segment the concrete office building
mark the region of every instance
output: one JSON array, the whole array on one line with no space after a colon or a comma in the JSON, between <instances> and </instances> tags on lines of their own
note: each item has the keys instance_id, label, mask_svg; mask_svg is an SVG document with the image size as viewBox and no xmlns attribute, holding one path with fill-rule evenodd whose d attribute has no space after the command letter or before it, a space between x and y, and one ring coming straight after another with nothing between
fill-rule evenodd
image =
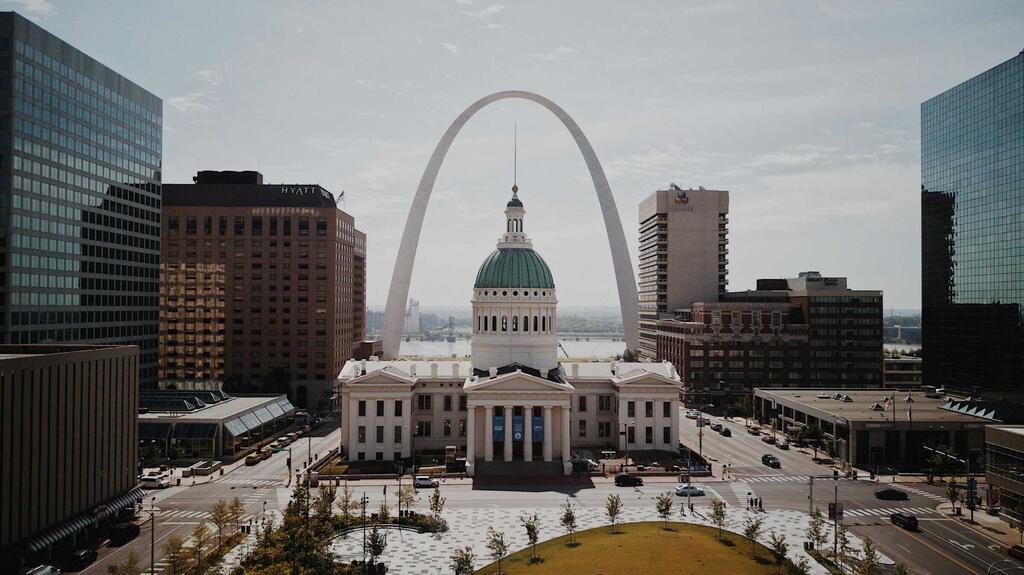
<instances>
[{"instance_id":1,"label":"concrete office building","mask_svg":"<svg viewBox=\"0 0 1024 575\"><path fill-rule=\"evenodd\" d=\"M162 103L159 98L14 12L0 13L0 90L5 94L4 137L0 139L0 274L0 343L21 344L60 342L137 345L140 351L141 384L151 386L157 381L158 303L162 130Z\"/></svg>"},{"instance_id":2,"label":"concrete office building","mask_svg":"<svg viewBox=\"0 0 1024 575\"><path fill-rule=\"evenodd\" d=\"M921 358L905 356L883 358L883 388L912 389L920 388L922 384L922 374L923 362Z\"/></svg>"},{"instance_id":3,"label":"concrete office building","mask_svg":"<svg viewBox=\"0 0 1024 575\"><path fill-rule=\"evenodd\" d=\"M444 453L449 446L465 458L469 475L556 475L570 472L573 447L677 451L679 431L679 380L671 364L598 362L563 365L557 359L557 299L553 274L524 232L525 209L515 186L505 211L506 230L478 270L472 293L473 325L471 361L350 361L338 375L342 412L341 441L349 461L393 461L410 458L414 452Z\"/></svg>"},{"instance_id":4,"label":"concrete office building","mask_svg":"<svg viewBox=\"0 0 1024 575\"><path fill-rule=\"evenodd\" d=\"M993 399L1024 399L1024 276L1024 234L1020 233L1024 200L1024 132L1021 128L1024 111L1021 82L1024 77L1024 52L924 102L921 106L921 150L923 378L926 385Z\"/></svg>"},{"instance_id":5,"label":"concrete office building","mask_svg":"<svg viewBox=\"0 0 1024 575\"><path fill-rule=\"evenodd\" d=\"M403 334L417 334L421 333L420 308L420 302L414 299L410 299L407 307L403 329Z\"/></svg>"},{"instance_id":6,"label":"concrete office building","mask_svg":"<svg viewBox=\"0 0 1024 575\"><path fill-rule=\"evenodd\" d=\"M947 397L878 389L768 389L756 388L754 392L753 416L761 423L770 426L780 433L792 433L804 426L815 426L824 433L827 449L837 458L853 466L869 470L875 467L912 471L918 470L930 454L922 446L934 448L947 447L962 455L970 453L977 458L984 447L985 426L999 421L993 413L961 409L960 403Z\"/></svg>"},{"instance_id":7,"label":"concrete office building","mask_svg":"<svg viewBox=\"0 0 1024 575\"><path fill-rule=\"evenodd\" d=\"M639 205L640 236L639 283L639 350L641 357L651 360L657 359L657 320L674 318L676 313L690 310L694 302L716 302L726 289L728 265L728 220L729 196L727 191L682 189L672 184L669 190L658 190Z\"/></svg>"},{"instance_id":8,"label":"concrete office building","mask_svg":"<svg viewBox=\"0 0 1024 575\"><path fill-rule=\"evenodd\" d=\"M15 567L26 559L45 559L70 552L74 546L109 521L120 508L133 506L143 495L136 487L138 473L136 427L139 391L139 352L135 346L68 345L0 345L0 564Z\"/></svg>"},{"instance_id":9,"label":"concrete office building","mask_svg":"<svg viewBox=\"0 0 1024 575\"><path fill-rule=\"evenodd\" d=\"M365 236L355 229L353 217L337 208L333 194L317 185L266 185L258 172L199 172L193 184L168 184L164 186L163 243L160 285L160 380L222 380L230 391L235 386L259 385L283 371L290 377L294 403L301 408L317 409L330 407L335 377L363 337L365 306Z\"/></svg>"}]
</instances>

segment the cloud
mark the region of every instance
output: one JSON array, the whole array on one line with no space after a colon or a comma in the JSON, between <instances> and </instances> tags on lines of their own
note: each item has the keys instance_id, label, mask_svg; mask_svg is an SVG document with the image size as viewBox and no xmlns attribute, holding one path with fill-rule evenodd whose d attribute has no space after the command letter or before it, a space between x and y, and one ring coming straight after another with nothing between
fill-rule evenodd
<instances>
[{"instance_id":1,"label":"cloud","mask_svg":"<svg viewBox=\"0 0 1024 575\"><path fill-rule=\"evenodd\" d=\"M828 146L822 146L810 144L800 144L787 147L775 152L757 155L752 161L746 164L747 167L758 169L781 169L803 166L810 164L819 164L831 162L839 148Z\"/></svg>"},{"instance_id":2,"label":"cloud","mask_svg":"<svg viewBox=\"0 0 1024 575\"><path fill-rule=\"evenodd\" d=\"M4 0L4 4L13 4L17 6L24 15L32 19L40 19L52 15L55 11L53 6L49 0Z\"/></svg>"},{"instance_id":3,"label":"cloud","mask_svg":"<svg viewBox=\"0 0 1024 575\"><path fill-rule=\"evenodd\" d=\"M184 95L172 97L166 100L167 104L179 112L184 114L203 113L209 112L210 108L208 103L211 99L210 94L206 92L193 92Z\"/></svg>"},{"instance_id":4,"label":"cloud","mask_svg":"<svg viewBox=\"0 0 1024 575\"><path fill-rule=\"evenodd\" d=\"M481 9L470 11L464 11L463 13L468 16L481 19L485 19L495 15L503 11L504 10L504 6L500 4L493 4Z\"/></svg>"},{"instance_id":5,"label":"cloud","mask_svg":"<svg viewBox=\"0 0 1024 575\"><path fill-rule=\"evenodd\" d=\"M556 49L547 53L537 53L531 54L531 58L547 61L553 61L561 57L578 52L576 49L566 46L561 46Z\"/></svg>"},{"instance_id":6,"label":"cloud","mask_svg":"<svg viewBox=\"0 0 1024 575\"><path fill-rule=\"evenodd\" d=\"M221 83L223 79L222 75L218 71L209 68L205 69L196 70L195 74L211 85L217 85Z\"/></svg>"},{"instance_id":7,"label":"cloud","mask_svg":"<svg viewBox=\"0 0 1024 575\"><path fill-rule=\"evenodd\" d=\"M441 46L444 49L452 53L452 54L456 54L459 52L459 48L457 45L449 43L442 43Z\"/></svg>"},{"instance_id":8,"label":"cloud","mask_svg":"<svg viewBox=\"0 0 1024 575\"><path fill-rule=\"evenodd\" d=\"M486 26L487 29L496 30L502 30L503 28L500 24L492 23L491 23Z\"/></svg>"},{"instance_id":9,"label":"cloud","mask_svg":"<svg viewBox=\"0 0 1024 575\"><path fill-rule=\"evenodd\" d=\"M376 81L363 78L357 78L353 83L369 90L376 91L388 91L388 85Z\"/></svg>"}]
</instances>

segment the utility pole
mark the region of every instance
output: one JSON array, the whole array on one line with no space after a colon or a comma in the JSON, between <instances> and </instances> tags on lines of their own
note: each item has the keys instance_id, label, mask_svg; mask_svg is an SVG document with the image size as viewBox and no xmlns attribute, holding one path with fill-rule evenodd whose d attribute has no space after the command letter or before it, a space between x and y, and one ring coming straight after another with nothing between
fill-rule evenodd
<instances>
[{"instance_id":1,"label":"utility pole","mask_svg":"<svg viewBox=\"0 0 1024 575\"><path fill-rule=\"evenodd\" d=\"M366 511L367 499L364 491L361 501L362 515L362 534L363 542L362 540L363 558L363 565L365 565L366 557Z\"/></svg>"},{"instance_id":2,"label":"utility pole","mask_svg":"<svg viewBox=\"0 0 1024 575\"><path fill-rule=\"evenodd\" d=\"M834 540L833 557L836 557L837 553L838 531L839 516L838 495L838 482L836 482L834 488L834 536Z\"/></svg>"},{"instance_id":3,"label":"utility pole","mask_svg":"<svg viewBox=\"0 0 1024 575\"><path fill-rule=\"evenodd\" d=\"M151 527L150 566L150 570L152 573L155 569L155 504L156 498L155 496L151 498L151 515L150 519L151 523Z\"/></svg>"},{"instance_id":4,"label":"utility pole","mask_svg":"<svg viewBox=\"0 0 1024 575\"><path fill-rule=\"evenodd\" d=\"M813 490L814 480L814 476L809 476L809 493L808 497L809 503L809 515L813 515L814 509Z\"/></svg>"}]
</instances>

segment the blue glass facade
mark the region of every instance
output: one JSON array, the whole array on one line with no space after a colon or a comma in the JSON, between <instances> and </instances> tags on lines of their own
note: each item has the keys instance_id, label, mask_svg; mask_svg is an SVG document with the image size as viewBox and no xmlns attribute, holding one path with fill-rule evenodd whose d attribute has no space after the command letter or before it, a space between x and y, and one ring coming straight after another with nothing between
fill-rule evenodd
<instances>
[{"instance_id":1,"label":"blue glass facade","mask_svg":"<svg viewBox=\"0 0 1024 575\"><path fill-rule=\"evenodd\" d=\"M3 343L77 342L134 344L140 346L141 384L154 384L157 376L162 100L17 14L0 12L0 272L0 333Z\"/></svg>"},{"instance_id":2,"label":"blue glass facade","mask_svg":"<svg viewBox=\"0 0 1024 575\"><path fill-rule=\"evenodd\" d=\"M921 109L923 372L924 384L983 394L987 397L1024 396L1024 332L1022 328L1024 297L1024 52L1009 60L923 103Z\"/></svg>"}]
</instances>

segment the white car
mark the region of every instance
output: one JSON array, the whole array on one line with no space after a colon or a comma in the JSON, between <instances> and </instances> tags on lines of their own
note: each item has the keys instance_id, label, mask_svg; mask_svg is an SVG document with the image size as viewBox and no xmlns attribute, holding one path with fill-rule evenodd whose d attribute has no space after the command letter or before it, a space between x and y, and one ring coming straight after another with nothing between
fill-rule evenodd
<instances>
[{"instance_id":1,"label":"white car","mask_svg":"<svg viewBox=\"0 0 1024 575\"><path fill-rule=\"evenodd\" d=\"M438 481L431 478L431 477L424 475L419 475L414 477L413 484L415 488L426 488L430 489L438 487Z\"/></svg>"},{"instance_id":2,"label":"white car","mask_svg":"<svg viewBox=\"0 0 1024 575\"><path fill-rule=\"evenodd\" d=\"M701 415L700 411L692 409L686 411L685 416L686 418L691 419L698 419Z\"/></svg>"},{"instance_id":3,"label":"white car","mask_svg":"<svg viewBox=\"0 0 1024 575\"><path fill-rule=\"evenodd\" d=\"M675 494L678 496L702 496L705 494L704 490L691 484L679 484L675 490Z\"/></svg>"},{"instance_id":4,"label":"white car","mask_svg":"<svg viewBox=\"0 0 1024 575\"><path fill-rule=\"evenodd\" d=\"M140 479L141 486L145 489L163 489L171 487L171 483L162 477L154 476L145 476Z\"/></svg>"}]
</instances>

